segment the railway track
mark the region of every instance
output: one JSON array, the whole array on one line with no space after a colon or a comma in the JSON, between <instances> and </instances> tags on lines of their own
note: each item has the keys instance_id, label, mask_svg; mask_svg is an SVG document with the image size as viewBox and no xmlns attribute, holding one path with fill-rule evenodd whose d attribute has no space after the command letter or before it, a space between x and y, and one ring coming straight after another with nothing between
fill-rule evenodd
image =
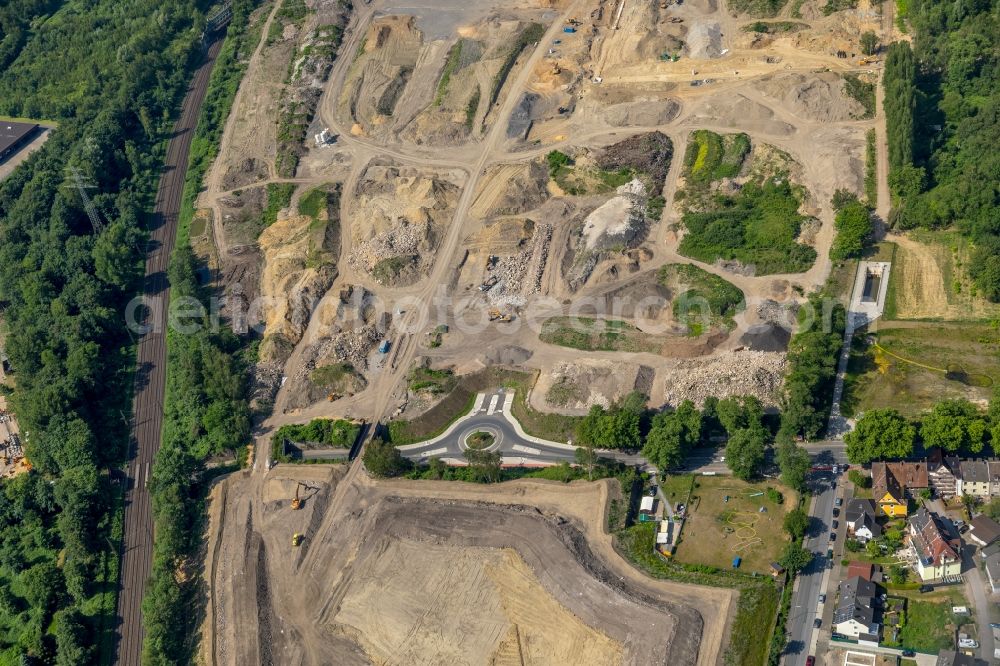
<instances>
[{"instance_id":1,"label":"railway track","mask_svg":"<svg viewBox=\"0 0 1000 666\"><path fill-rule=\"evenodd\" d=\"M169 288L167 269L175 241L190 148L201 107L208 87L211 72L223 41L222 36L218 36L208 47L205 60L195 73L182 105L181 113L169 142L163 171L156 196L146 260L143 293L147 308L143 324L147 331L138 338L130 449L125 478L124 536L121 546L121 562L118 591L114 663L121 666L140 666L144 636L141 607L151 569L153 548L153 524L150 499L147 487L156 453L160 447L166 374L166 331Z\"/></svg>"}]
</instances>

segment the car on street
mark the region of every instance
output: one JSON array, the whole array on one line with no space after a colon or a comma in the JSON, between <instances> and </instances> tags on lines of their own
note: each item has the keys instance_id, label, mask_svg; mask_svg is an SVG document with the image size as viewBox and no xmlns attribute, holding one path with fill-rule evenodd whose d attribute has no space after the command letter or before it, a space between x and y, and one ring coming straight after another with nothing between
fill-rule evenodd
<instances>
[{"instance_id":1,"label":"car on street","mask_svg":"<svg viewBox=\"0 0 1000 666\"><path fill-rule=\"evenodd\" d=\"M813 624L814 628L820 628L822 624L822 619L818 617L814 619L814 623Z\"/></svg>"},{"instance_id":2,"label":"car on street","mask_svg":"<svg viewBox=\"0 0 1000 666\"><path fill-rule=\"evenodd\" d=\"M831 542L836 540L836 534L835 532L831 532L829 536L829 539Z\"/></svg>"},{"instance_id":3,"label":"car on street","mask_svg":"<svg viewBox=\"0 0 1000 666\"><path fill-rule=\"evenodd\" d=\"M991 622L990 627L996 629L1000 629L1000 623L992 623Z\"/></svg>"},{"instance_id":4,"label":"car on street","mask_svg":"<svg viewBox=\"0 0 1000 666\"><path fill-rule=\"evenodd\" d=\"M836 507L832 509L832 514L834 518L839 517L840 511L840 509Z\"/></svg>"},{"instance_id":5,"label":"car on street","mask_svg":"<svg viewBox=\"0 0 1000 666\"><path fill-rule=\"evenodd\" d=\"M824 593L819 595L819 603L825 603L827 595Z\"/></svg>"},{"instance_id":6,"label":"car on street","mask_svg":"<svg viewBox=\"0 0 1000 666\"><path fill-rule=\"evenodd\" d=\"M835 506L839 507L842 506L843 502L843 498L838 496L835 500Z\"/></svg>"},{"instance_id":7,"label":"car on street","mask_svg":"<svg viewBox=\"0 0 1000 666\"><path fill-rule=\"evenodd\" d=\"M836 530L838 528L839 524L839 523L837 520L833 520L832 523L832 529Z\"/></svg>"},{"instance_id":8,"label":"car on street","mask_svg":"<svg viewBox=\"0 0 1000 666\"><path fill-rule=\"evenodd\" d=\"M807 658L806 662L806 666L815 666L815 657L811 655L810 654Z\"/></svg>"}]
</instances>

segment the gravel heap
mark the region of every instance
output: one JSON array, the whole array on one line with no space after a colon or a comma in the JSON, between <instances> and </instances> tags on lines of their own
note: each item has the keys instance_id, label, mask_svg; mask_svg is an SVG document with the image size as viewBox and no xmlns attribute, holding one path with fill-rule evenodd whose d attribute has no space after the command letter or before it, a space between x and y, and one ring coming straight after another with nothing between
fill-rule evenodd
<instances>
[{"instance_id":1,"label":"gravel heap","mask_svg":"<svg viewBox=\"0 0 1000 666\"><path fill-rule=\"evenodd\" d=\"M666 403L675 406L684 400L690 400L700 407L707 397L712 396L720 398L742 395L753 395L760 399L765 406L775 406L779 400L787 365L785 354L781 353L753 351L725 352L717 357L704 359L680 360L676 368L666 371Z\"/></svg>"}]
</instances>

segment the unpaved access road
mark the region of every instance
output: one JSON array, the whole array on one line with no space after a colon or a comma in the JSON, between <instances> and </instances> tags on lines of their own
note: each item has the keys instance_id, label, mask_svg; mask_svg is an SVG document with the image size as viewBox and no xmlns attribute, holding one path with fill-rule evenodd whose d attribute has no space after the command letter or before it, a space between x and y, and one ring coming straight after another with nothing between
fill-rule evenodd
<instances>
[{"instance_id":1,"label":"unpaved access road","mask_svg":"<svg viewBox=\"0 0 1000 666\"><path fill-rule=\"evenodd\" d=\"M411 481L378 482L341 468L277 467L264 476L245 473L220 481L211 495L208 575L212 596L203 632L202 659L213 664L274 663L291 664L412 663L596 663L702 665L717 663L732 602L732 592L649 579L620 558L603 527L611 481L565 484L525 480L493 486ZM295 513L288 501L299 478L320 489ZM300 548L290 545L293 533L307 535Z\"/></svg>"}]
</instances>

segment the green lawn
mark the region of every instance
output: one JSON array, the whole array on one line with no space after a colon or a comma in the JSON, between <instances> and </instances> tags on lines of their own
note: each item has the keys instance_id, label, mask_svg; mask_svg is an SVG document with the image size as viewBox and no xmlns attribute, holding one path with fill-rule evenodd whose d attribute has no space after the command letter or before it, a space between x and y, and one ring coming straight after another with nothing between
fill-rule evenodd
<instances>
[{"instance_id":1,"label":"green lawn","mask_svg":"<svg viewBox=\"0 0 1000 666\"><path fill-rule=\"evenodd\" d=\"M940 603L911 599L908 606L906 623L901 632L901 642L906 648L929 653L936 653L940 650L953 646L955 625L953 616L951 612L952 600Z\"/></svg>"},{"instance_id":2,"label":"green lawn","mask_svg":"<svg viewBox=\"0 0 1000 666\"><path fill-rule=\"evenodd\" d=\"M779 557L789 538L783 530L784 515L797 504L797 496L794 492L777 484L751 484L730 477L697 477L688 508L688 518L683 527L681 541L676 553L677 561L692 564L706 564L722 569L731 567L734 556L742 557L741 570L769 573L769 564ZM784 503L776 504L762 494L768 485L772 486L784 494Z\"/></svg>"},{"instance_id":3,"label":"green lawn","mask_svg":"<svg viewBox=\"0 0 1000 666\"><path fill-rule=\"evenodd\" d=\"M695 476L688 474L666 474L660 481L661 489L665 497L675 505L678 503L686 503L692 490L692 486Z\"/></svg>"},{"instance_id":4,"label":"green lawn","mask_svg":"<svg viewBox=\"0 0 1000 666\"><path fill-rule=\"evenodd\" d=\"M1000 333L989 324L977 323L958 324L928 323L907 324L907 328L893 327L893 322L881 323L874 335L879 347L867 344L867 334L855 335L844 390L843 411L848 416L873 408L894 407L906 416L916 416L944 398L967 397L986 401L991 398L994 383L1000 379Z\"/></svg>"}]
</instances>

